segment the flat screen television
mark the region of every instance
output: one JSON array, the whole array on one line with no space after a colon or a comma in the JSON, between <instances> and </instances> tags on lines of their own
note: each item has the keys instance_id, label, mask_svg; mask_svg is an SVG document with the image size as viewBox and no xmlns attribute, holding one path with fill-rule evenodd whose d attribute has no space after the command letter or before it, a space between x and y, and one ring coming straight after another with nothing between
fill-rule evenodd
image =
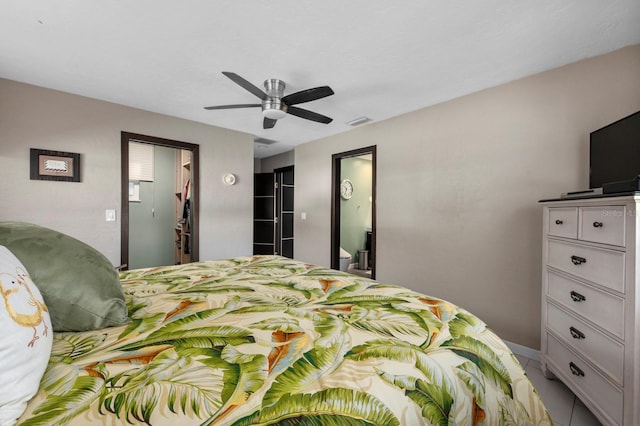
<instances>
[{"instance_id":1,"label":"flat screen television","mask_svg":"<svg viewBox=\"0 0 640 426\"><path fill-rule=\"evenodd\" d=\"M590 133L590 173L589 188L599 188L606 184L616 182L629 181L640 175L640 111Z\"/></svg>"}]
</instances>

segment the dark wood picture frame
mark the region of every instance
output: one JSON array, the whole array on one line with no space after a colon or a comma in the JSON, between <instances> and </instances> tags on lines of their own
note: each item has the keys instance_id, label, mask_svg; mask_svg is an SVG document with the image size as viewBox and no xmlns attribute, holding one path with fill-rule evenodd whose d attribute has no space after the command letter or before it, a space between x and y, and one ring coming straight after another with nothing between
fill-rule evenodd
<instances>
[{"instance_id":1,"label":"dark wood picture frame","mask_svg":"<svg viewBox=\"0 0 640 426\"><path fill-rule=\"evenodd\" d=\"M80 154L58 151L46 150L30 148L30 179L35 180L61 181L74 182L80 182Z\"/></svg>"}]
</instances>

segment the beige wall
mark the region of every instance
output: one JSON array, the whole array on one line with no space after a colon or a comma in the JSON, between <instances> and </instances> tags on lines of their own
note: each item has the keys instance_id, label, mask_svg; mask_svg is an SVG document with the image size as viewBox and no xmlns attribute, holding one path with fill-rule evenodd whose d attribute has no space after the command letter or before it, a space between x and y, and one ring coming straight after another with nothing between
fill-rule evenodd
<instances>
[{"instance_id":1,"label":"beige wall","mask_svg":"<svg viewBox=\"0 0 640 426\"><path fill-rule=\"evenodd\" d=\"M200 256L202 260L251 254L252 245L253 143L250 135L33 86L0 79L0 220L15 220L32 222L67 233L99 249L115 265L120 264L120 132L125 131L198 144L200 148ZM37 181L29 178L29 148L76 152L81 154L81 183ZM239 177L235 186L223 185L222 175L231 171ZM117 209L118 222L105 222L105 209Z\"/></svg>"},{"instance_id":2,"label":"beige wall","mask_svg":"<svg viewBox=\"0 0 640 426\"><path fill-rule=\"evenodd\" d=\"M455 303L478 315L504 339L533 348L539 348L541 256L541 209L536 201L559 196L563 192L585 189L588 185L588 145L590 132L640 109L640 46L635 46L543 73L325 139L298 146L295 152L296 258L321 265L330 265L330 191L332 154L372 145L377 145L377 280L399 284ZM300 221L300 212L307 212L307 221Z\"/></svg>"},{"instance_id":3,"label":"beige wall","mask_svg":"<svg viewBox=\"0 0 640 426\"><path fill-rule=\"evenodd\" d=\"M295 158L294 149L283 153L261 159L260 162L260 173L271 173L276 169L294 165Z\"/></svg>"}]
</instances>

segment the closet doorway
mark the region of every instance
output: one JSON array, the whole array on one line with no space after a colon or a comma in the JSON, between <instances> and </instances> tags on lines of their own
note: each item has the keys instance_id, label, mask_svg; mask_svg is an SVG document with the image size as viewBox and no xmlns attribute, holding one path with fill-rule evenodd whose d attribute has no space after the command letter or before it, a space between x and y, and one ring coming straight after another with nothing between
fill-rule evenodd
<instances>
[{"instance_id":1,"label":"closet doorway","mask_svg":"<svg viewBox=\"0 0 640 426\"><path fill-rule=\"evenodd\" d=\"M123 269L192 262L199 260L199 211L198 195L199 191L199 146L190 143L125 132L121 132L121 263ZM153 165L159 167L154 177L146 178L150 181L132 180L130 173L130 156L136 156L140 150L144 153L146 147L152 154L151 161ZM137 170L132 170L132 174L137 174Z\"/></svg>"},{"instance_id":2,"label":"closet doorway","mask_svg":"<svg viewBox=\"0 0 640 426\"><path fill-rule=\"evenodd\" d=\"M362 148L332 155L332 193L331 216L331 268L346 271L355 274L375 279L376 275L376 146Z\"/></svg>"},{"instance_id":3,"label":"closet doorway","mask_svg":"<svg viewBox=\"0 0 640 426\"><path fill-rule=\"evenodd\" d=\"M294 236L293 232L294 222L294 166L289 166L275 169L273 173L254 173L254 231L253 254L262 254L279 255L290 258L294 257Z\"/></svg>"}]
</instances>

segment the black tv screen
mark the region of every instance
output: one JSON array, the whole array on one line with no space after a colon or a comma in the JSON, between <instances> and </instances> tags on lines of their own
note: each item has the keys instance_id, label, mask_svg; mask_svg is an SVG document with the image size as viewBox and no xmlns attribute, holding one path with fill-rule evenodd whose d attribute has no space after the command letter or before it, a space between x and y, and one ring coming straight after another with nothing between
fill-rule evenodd
<instances>
[{"instance_id":1,"label":"black tv screen","mask_svg":"<svg viewBox=\"0 0 640 426\"><path fill-rule=\"evenodd\" d=\"M590 134L590 175L589 188L600 188L604 184L631 180L640 174L640 111L595 131Z\"/></svg>"}]
</instances>

